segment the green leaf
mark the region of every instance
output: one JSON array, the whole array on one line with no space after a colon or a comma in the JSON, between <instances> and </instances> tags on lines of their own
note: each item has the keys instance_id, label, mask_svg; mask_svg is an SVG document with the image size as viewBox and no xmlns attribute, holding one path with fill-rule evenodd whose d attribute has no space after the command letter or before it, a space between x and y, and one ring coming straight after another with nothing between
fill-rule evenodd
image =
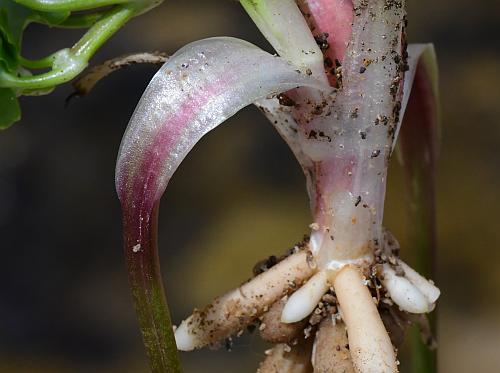
<instances>
[{"instance_id":1,"label":"green leaf","mask_svg":"<svg viewBox=\"0 0 500 373\"><path fill-rule=\"evenodd\" d=\"M58 25L68 18L70 14L69 12L46 12L36 11L15 3L11 0L0 0L0 61L5 69L10 72L16 72L19 66L19 59L21 47L23 31L30 22L37 22L46 24L52 26Z\"/></svg>"},{"instance_id":2,"label":"green leaf","mask_svg":"<svg viewBox=\"0 0 500 373\"><path fill-rule=\"evenodd\" d=\"M0 71L4 71L12 75L16 75L23 71L21 67L20 58L22 38L24 30L30 22L37 22L46 24L51 26L58 25L68 18L70 12L46 12L36 11L15 3L11 0L0 0ZM21 113L19 103L14 90L10 88L0 88L0 129L5 129L21 118Z\"/></svg>"},{"instance_id":3,"label":"green leaf","mask_svg":"<svg viewBox=\"0 0 500 373\"><path fill-rule=\"evenodd\" d=\"M13 90L8 88L0 88L0 129L6 129L12 124L17 121L21 118L21 113L19 103L17 98Z\"/></svg>"},{"instance_id":4,"label":"green leaf","mask_svg":"<svg viewBox=\"0 0 500 373\"><path fill-rule=\"evenodd\" d=\"M419 50L414 50L418 63L415 69L415 74L412 88L404 116L399 136L399 155L404 167L406 182L409 244L407 248L411 256L412 267L427 278L433 278L437 245L435 193L436 167L439 150L439 135L440 117L437 61L433 45L422 45ZM430 373L437 372L437 354L435 350L430 350L423 342L419 331L413 327L412 332L411 355L412 373ZM434 312L429 318L432 334L436 334L436 317Z\"/></svg>"},{"instance_id":5,"label":"green leaf","mask_svg":"<svg viewBox=\"0 0 500 373\"><path fill-rule=\"evenodd\" d=\"M17 9L18 7L0 0L0 62L2 62L2 67L7 69L7 71L12 72L16 70L18 66L18 59L22 35L22 31L24 27L24 23L26 19L21 9Z\"/></svg>"}]
</instances>

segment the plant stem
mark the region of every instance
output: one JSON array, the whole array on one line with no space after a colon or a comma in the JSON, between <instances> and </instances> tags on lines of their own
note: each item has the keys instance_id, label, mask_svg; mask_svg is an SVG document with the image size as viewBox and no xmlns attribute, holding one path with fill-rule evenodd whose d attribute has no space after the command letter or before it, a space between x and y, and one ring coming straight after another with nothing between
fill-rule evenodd
<instances>
[{"instance_id":1,"label":"plant stem","mask_svg":"<svg viewBox=\"0 0 500 373\"><path fill-rule=\"evenodd\" d=\"M437 87L432 86L426 75L437 74L437 65L418 64L414 84L405 115L404 124L401 128L401 153L406 175L409 222L409 235L410 251L413 256L412 267L427 278L434 278L436 247L435 187L435 181L439 117L439 109L437 101ZM412 352L411 357L413 373L430 373L437 372L437 352L431 350L423 343L418 328L412 328ZM429 316L432 334L436 334L436 312Z\"/></svg>"},{"instance_id":2,"label":"plant stem","mask_svg":"<svg viewBox=\"0 0 500 373\"><path fill-rule=\"evenodd\" d=\"M157 202L153 208L150 216L144 218L125 207L123 220L124 230L124 248L128 271L130 285L144 343L151 365L152 372L159 373L176 373L182 371L165 294L160 270L157 239L157 229L159 202Z\"/></svg>"},{"instance_id":3,"label":"plant stem","mask_svg":"<svg viewBox=\"0 0 500 373\"><path fill-rule=\"evenodd\" d=\"M18 88L24 90L36 90L50 88L68 81L72 79L77 75L88 65L84 62L83 63L70 63L63 68L53 69L48 72L31 76L23 76L19 77L0 70L0 87ZM77 62L81 61L73 61Z\"/></svg>"},{"instance_id":4,"label":"plant stem","mask_svg":"<svg viewBox=\"0 0 500 373\"><path fill-rule=\"evenodd\" d=\"M239 0L242 6L262 33L281 57L305 72L309 70L309 74L311 74L317 79L323 82L327 82L323 64L323 56L302 14L294 0Z\"/></svg>"},{"instance_id":5,"label":"plant stem","mask_svg":"<svg viewBox=\"0 0 500 373\"><path fill-rule=\"evenodd\" d=\"M101 45L105 42L135 14L139 10L132 7L126 7L118 6L111 9L97 22L84 35L70 50L62 50L46 58L39 61L33 61L34 64L45 68L49 58L53 60L52 69L48 72L31 76L23 76L19 77L0 70L0 87L8 87L26 89L39 89L50 88L68 81L72 79L82 71L87 66L87 62L93 55ZM64 56L58 60L56 55Z\"/></svg>"},{"instance_id":6,"label":"plant stem","mask_svg":"<svg viewBox=\"0 0 500 373\"><path fill-rule=\"evenodd\" d=\"M53 54L49 55L40 59L34 60L27 59L21 56L19 56L19 60L22 66L32 69L39 69L48 68L52 66L54 58Z\"/></svg>"},{"instance_id":7,"label":"plant stem","mask_svg":"<svg viewBox=\"0 0 500 373\"><path fill-rule=\"evenodd\" d=\"M90 59L97 50L99 48L119 29L133 16L136 11L133 7L119 6L112 9L90 28L84 36L71 48L71 52L78 58L82 58L86 60Z\"/></svg>"}]
</instances>

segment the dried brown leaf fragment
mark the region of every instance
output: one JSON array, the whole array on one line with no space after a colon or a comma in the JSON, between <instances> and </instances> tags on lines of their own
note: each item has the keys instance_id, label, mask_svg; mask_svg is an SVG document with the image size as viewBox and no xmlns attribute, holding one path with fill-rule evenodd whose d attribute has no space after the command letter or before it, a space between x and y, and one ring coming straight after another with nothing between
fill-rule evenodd
<instances>
[{"instance_id":1,"label":"dried brown leaf fragment","mask_svg":"<svg viewBox=\"0 0 500 373\"><path fill-rule=\"evenodd\" d=\"M73 85L76 91L75 94L81 96L88 94L99 81L115 71L131 65L140 64L162 64L167 61L168 57L165 53L159 52L141 52L122 56L112 59L106 61L101 64L92 67L82 74L83 75L74 82Z\"/></svg>"}]
</instances>

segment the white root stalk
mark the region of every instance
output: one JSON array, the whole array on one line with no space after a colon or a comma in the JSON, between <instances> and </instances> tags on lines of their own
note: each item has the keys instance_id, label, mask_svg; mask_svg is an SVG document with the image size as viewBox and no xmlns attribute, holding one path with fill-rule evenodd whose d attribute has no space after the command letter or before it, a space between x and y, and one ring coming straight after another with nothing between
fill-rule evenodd
<instances>
[{"instance_id":1,"label":"white root stalk","mask_svg":"<svg viewBox=\"0 0 500 373\"><path fill-rule=\"evenodd\" d=\"M328 279L328 275L326 270L321 270L312 277L299 289L290 296L283 310L281 317L281 321L284 323L292 323L300 321L310 315L330 286Z\"/></svg>"},{"instance_id":2,"label":"white root stalk","mask_svg":"<svg viewBox=\"0 0 500 373\"><path fill-rule=\"evenodd\" d=\"M334 321L332 317L328 317L322 321L316 334L313 350L312 361L315 373L327 373L332 372L355 373L349 349L346 327L344 323L340 321Z\"/></svg>"},{"instance_id":3,"label":"white root stalk","mask_svg":"<svg viewBox=\"0 0 500 373\"><path fill-rule=\"evenodd\" d=\"M312 276L317 269L311 254L307 249L291 255L266 271L235 289L216 299L202 311L195 310L192 315L182 322L175 332L176 343L179 350L188 351L218 342L244 328L269 309L271 305L284 296L292 292L306 280Z\"/></svg>"},{"instance_id":4,"label":"white root stalk","mask_svg":"<svg viewBox=\"0 0 500 373\"><path fill-rule=\"evenodd\" d=\"M344 321L347 327L350 350L354 368L356 373L393 373L398 371L395 352L388 334L385 328L373 299L368 289L364 284L363 278L358 269L352 266L345 266L337 275L334 280L334 286Z\"/></svg>"}]
</instances>

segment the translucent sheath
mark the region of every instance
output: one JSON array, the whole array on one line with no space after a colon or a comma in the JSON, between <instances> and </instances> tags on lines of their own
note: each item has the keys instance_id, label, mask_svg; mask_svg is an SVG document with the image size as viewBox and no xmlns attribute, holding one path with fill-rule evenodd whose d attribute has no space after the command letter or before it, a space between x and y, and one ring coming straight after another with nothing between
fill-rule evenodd
<instances>
[{"instance_id":1,"label":"translucent sheath","mask_svg":"<svg viewBox=\"0 0 500 373\"><path fill-rule=\"evenodd\" d=\"M183 48L173 55L154 77L142 97L130 121L122 141L116 167L116 187L122 207L124 231L124 248L132 291L145 346L154 372L178 372L180 368L159 267L156 227L159 201L171 177L185 156L202 136L244 107L259 99L300 86L329 90L328 86L302 73L282 59L271 55L246 42L231 38L214 38L193 43Z\"/></svg>"}]
</instances>

